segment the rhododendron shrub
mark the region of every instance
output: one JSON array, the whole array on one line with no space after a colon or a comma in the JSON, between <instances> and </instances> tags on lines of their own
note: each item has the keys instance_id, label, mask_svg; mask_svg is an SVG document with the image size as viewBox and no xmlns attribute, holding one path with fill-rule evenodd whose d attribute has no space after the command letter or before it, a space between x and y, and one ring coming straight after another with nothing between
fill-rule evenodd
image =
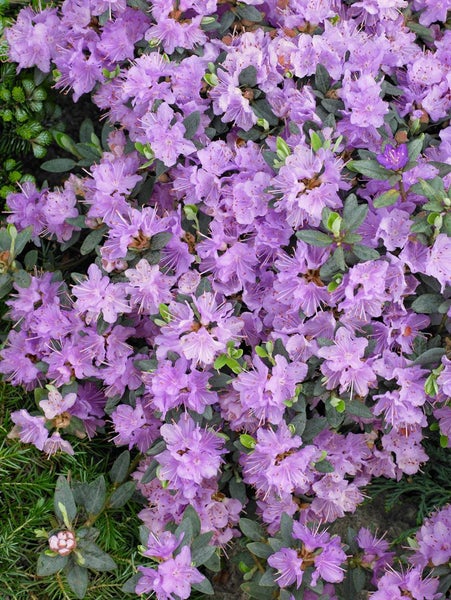
<instances>
[{"instance_id":1,"label":"rhododendron shrub","mask_svg":"<svg viewBox=\"0 0 451 600\"><path fill-rule=\"evenodd\" d=\"M367 585L374 598L440 598L446 590L450 552L442 533L449 515L438 512L420 529L410 567L394 571L388 545L363 528L352 544L326 532L323 526L357 510L373 477L399 479L417 473L429 458L422 443L430 428L439 429L441 446L451 446L450 362L445 343L451 312L451 153L451 54L444 2L349 2L169 0L97 1L64 0L59 8L23 9L6 35L11 61L53 75L56 88L71 94L73 101L89 99L104 113L103 148L95 134L83 145L61 188L37 188L29 182L7 198L9 229L0 241L9 253L8 239L25 231L36 247L50 246L60 265L50 272L39 256L36 270L25 256L25 276L15 276L7 302L13 326L1 354L0 371L9 381L36 393L37 409L32 415L20 407L12 415L15 436L49 454L72 451L71 436L105 435L138 455L132 476L147 504L139 516L145 526L144 555L154 561L141 567L125 589L172 600L189 597L192 589L213 594L208 575L217 570L220 551L243 533L260 569L249 570L243 589L254 598L352 598ZM56 159L42 165L48 171L62 171L67 164ZM7 261L4 274L21 272L18 261Z\"/></svg>"}]
</instances>

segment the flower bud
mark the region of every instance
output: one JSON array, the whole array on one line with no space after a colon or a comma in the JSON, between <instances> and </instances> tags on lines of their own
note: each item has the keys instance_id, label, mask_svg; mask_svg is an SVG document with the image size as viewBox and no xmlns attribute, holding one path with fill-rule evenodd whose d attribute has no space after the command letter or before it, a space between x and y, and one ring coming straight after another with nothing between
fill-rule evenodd
<instances>
[{"instance_id":1,"label":"flower bud","mask_svg":"<svg viewBox=\"0 0 451 600\"><path fill-rule=\"evenodd\" d=\"M76 547L76 542L75 535L72 531L66 530L53 535L49 539L49 546L51 550L63 556L69 555Z\"/></svg>"}]
</instances>

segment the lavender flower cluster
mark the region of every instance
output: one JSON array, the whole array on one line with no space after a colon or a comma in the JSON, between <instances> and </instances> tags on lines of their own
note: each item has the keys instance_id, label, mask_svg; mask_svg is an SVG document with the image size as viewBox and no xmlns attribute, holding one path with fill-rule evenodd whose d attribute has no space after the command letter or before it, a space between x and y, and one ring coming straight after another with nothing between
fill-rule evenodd
<instances>
[{"instance_id":1,"label":"lavender flower cluster","mask_svg":"<svg viewBox=\"0 0 451 600\"><path fill-rule=\"evenodd\" d=\"M112 435L115 444L137 450L144 456L133 476L148 505L139 515L150 533L146 552L159 566L141 567L136 593L155 592L158 599L188 598L205 577L193 566L188 541L166 529L181 522L187 507L193 507L212 546L222 547L241 534L238 525L244 510L257 515L274 541L257 555L268 559L269 576L281 589L280 598L337 598L348 558L340 540L317 528L355 511L373 477L399 478L417 473L428 457L421 443L430 425L438 423L443 447L451 447L451 361L442 347L451 313L451 174L451 31L444 26L450 1L235 0L64 0L60 8L23 9L7 34L10 60L54 75L56 88L72 94L74 103L87 93L109 119L107 147L87 174L71 173L61 188L39 190L30 182L8 197L9 221L19 230L29 227L36 247L50 240L55 248L90 258L88 269L69 278L38 269L7 301L14 326L1 353L0 370L12 383L36 391L38 412L15 411L13 435L49 454L73 451L69 436ZM407 572L388 570L394 555L367 530L360 531L361 565L373 571L373 600L440 598L438 578L426 576L430 567L450 562L449 507L426 522L417 537L417 549ZM292 517L292 532L285 542L276 541L284 517Z\"/></svg>"}]
</instances>

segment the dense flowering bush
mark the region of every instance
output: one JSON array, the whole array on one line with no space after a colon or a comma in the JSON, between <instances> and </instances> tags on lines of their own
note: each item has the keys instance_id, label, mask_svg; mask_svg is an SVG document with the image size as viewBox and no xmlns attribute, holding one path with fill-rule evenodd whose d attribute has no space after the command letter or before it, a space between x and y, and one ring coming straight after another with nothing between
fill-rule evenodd
<instances>
[{"instance_id":1,"label":"dense flowering bush","mask_svg":"<svg viewBox=\"0 0 451 600\"><path fill-rule=\"evenodd\" d=\"M139 515L146 528L143 555L151 559L126 588L167 600L186 599L193 589L213 593L205 574L218 568L218 550L243 533L250 541L247 547L262 568L249 573L244 588L254 598L304 599L354 597L366 584L356 577L342 589L347 571L371 572L374 600L441 598L449 582L449 507L435 514L419 531L408 569L392 569L393 553L366 528L358 533L355 552L321 527L356 510L372 477L395 478L415 474L428 459L422 441L430 428L439 428L442 447L451 447L451 370L447 318L451 313L450 175L451 31L444 25L450 3L415 0L356 2L285 0L152 0L65 0L59 8L23 9L7 34L10 58L21 67L54 73L55 87L71 94L75 103L87 93L108 118L101 140L90 130L76 149L84 160L56 159L43 165L49 170L72 169L61 187L37 189L31 182L7 197L9 229L3 237L3 288L15 287L7 302L14 325L1 354L0 371L14 384L36 392L37 410L32 414L21 408L12 414L15 436L47 453L72 452L71 435L91 437L104 432L117 444L143 455L132 476L148 504ZM22 271L7 240L27 235L45 257L29 249ZM49 267L49 253L60 264Z\"/></svg>"}]
</instances>

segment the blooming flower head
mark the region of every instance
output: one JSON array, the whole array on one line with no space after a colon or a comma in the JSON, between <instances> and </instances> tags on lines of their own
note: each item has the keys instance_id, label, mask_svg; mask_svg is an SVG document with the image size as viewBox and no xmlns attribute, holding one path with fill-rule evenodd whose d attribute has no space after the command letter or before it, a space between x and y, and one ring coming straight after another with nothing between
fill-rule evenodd
<instances>
[{"instance_id":1,"label":"blooming flower head","mask_svg":"<svg viewBox=\"0 0 451 600\"><path fill-rule=\"evenodd\" d=\"M170 488L180 490L187 499L192 499L198 487L208 480L214 478L218 475L219 468L223 461L221 455L225 453L224 440L210 430L201 429L191 418L188 414L183 414L177 423L162 425L160 432L168 448L155 456L160 465L159 474L160 480L169 482Z\"/></svg>"},{"instance_id":2,"label":"blooming flower head","mask_svg":"<svg viewBox=\"0 0 451 600\"><path fill-rule=\"evenodd\" d=\"M406 144L401 144L395 147L390 144L387 144L384 149L383 153L376 156L377 161L383 166L388 169L395 170L401 170L407 164L408 160L408 150Z\"/></svg>"}]
</instances>

